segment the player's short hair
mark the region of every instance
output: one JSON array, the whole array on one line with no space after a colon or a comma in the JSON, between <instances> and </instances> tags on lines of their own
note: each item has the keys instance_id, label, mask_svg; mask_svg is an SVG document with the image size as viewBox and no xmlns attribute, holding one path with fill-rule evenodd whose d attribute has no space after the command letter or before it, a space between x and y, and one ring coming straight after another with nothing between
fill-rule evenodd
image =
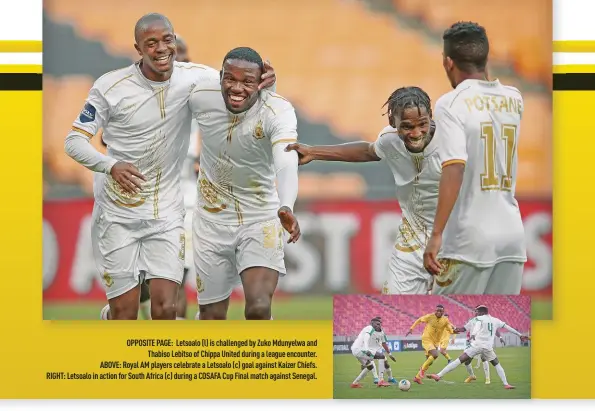
<instances>
[{"instance_id":1,"label":"player's short hair","mask_svg":"<svg viewBox=\"0 0 595 411\"><path fill-rule=\"evenodd\" d=\"M264 71L264 65L263 60L259 53L253 49L249 47L238 47L233 49L227 53L223 60L224 65L227 60L239 60L253 63L257 64L262 71Z\"/></svg>"},{"instance_id":2,"label":"player's short hair","mask_svg":"<svg viewBox=\"0 0 595 411\"><path fill-rule=\"evenodd\" d=\"M444 47L444 52L446 56L451 58L459 70L467 73L480 72L484 71L487 64L489 51L489 42L485 28L476 23L470 22L457 22L445 31L443 35Z\"/></svg>"},{"instance_id":3,"label":"player's short hair","mask_svg":"<svg viewBox=\"0 0 595 411\"><path fill-rule=\"evenodd\" d=\"M170 28L172 32L174 32L173 25L169 19L166 16L159 13L150 13L141 17L137 22L135 26L134 31L135 42L138 43L141 33L146 30L149 25L156 22L163 22L166 27Z\"/></svg>"},{"instance_id":4,"label":"player's short hair","mask_svg":"<svg viewBox=\"0 0 595 411\"><path fill-rule=\"evenodd\" d=\"M479 305L476 307L476 311L482 312L486 314L488 313L488 309L487 306L483 305Z\"/></svg>"},{"instance_id":5,"label":"player's short hair","mask_svg":"<svg viewBox=\"0 0 595 411\"><path fill-rule=\"evenodd\" d=\"M438 308L444 309L444 306L441 304L439 304L435 307Z\"/></svg>"},{"instance_id":6,"label":"player's short hair","mask_svg":"<svg viewBox=\"0 0 595 411\"><path fill-rule=\"evenodd\" d=\"M390 127L395 127L393 116L398 113L401 114L406 108L417 107L419 113L421 116L421 107L424 107L431 118L432 114L431 105L431 100L428 94L421 88L414 86L407 87L403 87L396 90L392 93L382 107L383 108L388 106L388 111L382 115L388 115Z\"/></svg>"}]
</instances>

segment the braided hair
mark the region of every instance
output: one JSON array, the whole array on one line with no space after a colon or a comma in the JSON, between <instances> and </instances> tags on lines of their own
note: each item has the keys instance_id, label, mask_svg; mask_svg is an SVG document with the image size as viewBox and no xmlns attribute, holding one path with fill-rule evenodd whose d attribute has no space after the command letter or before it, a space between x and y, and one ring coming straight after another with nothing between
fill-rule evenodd
<instances>
[{"instance_id":1,"label":"braided hair","mask_svg":"<svg viewBox=\"0 0 595 411\"><path fill-rule=\"evenodd\" d=\"M394 120L394 116L397 112L402 111L407 108L417 107L419 113L421 116L421 107L425 108L431 118L432 117L431 104L431 100L427 93L423 89L413 86L408 87L403 87L396 90L391 94L385 103L382 108L388 106L388 111L382 115L388 115L389 119L389 125L394 128L397 128Z\"/></svg>"}]
</instances>

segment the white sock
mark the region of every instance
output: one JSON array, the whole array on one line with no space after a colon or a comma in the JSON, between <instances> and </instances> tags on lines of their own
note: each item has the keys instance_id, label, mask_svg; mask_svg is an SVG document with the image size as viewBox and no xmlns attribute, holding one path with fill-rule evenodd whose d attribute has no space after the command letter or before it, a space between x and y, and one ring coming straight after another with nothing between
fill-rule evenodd
<instances>
[{"instance_id":1,"label":"white sock","mask_svg":"<svg viewBox=\"0 0 595 411\"><path fill-rule=\"evenodd\" d=\"M466 364L465 366L469 375L472 377L476 376L474 374L473 368L471 364Z\"/></svg>"},{"instance_id":2,"label":"white sock","mask_svg":"<svg viewBox=\"0 0 595 411\"><path fill-rule=\"evenodd\" d=\"M508 385L508 383L506 377L505 372L503 368L499 362L495 367L496 370L498 375L502 381L502 382L504 385Z\"/></svg>"},{"instance_id":3,"label":"white sock","mask_svg":"<svg viewBox=\"0 0 595 411\"><path fill-rule=\"evenodd\" d=\"M147 301L140 303L140 311L142 315L145 320L151 320L151 302L152 301L148 300Z\"/></svg>"},{"instance_id":4,"label":"white sock","mask_svg":"<svg viewBox=\"0 0 595 411\"><path fill-rule=\"evenodd\" d=\"M477 357L477 361L476 366L478 368L482 362L481 357Z\"/></svg>"},{"instance_id":5,"label":"white sock","mask_svg":"<svg viewBox=\"0 0 595 411\"><path fill-rule=\"evenodd\" d=\"M446 367L437 374L440 377L444 377L442 376L452 371L458 367L461 363L460 359L457 358L446 366Z\"/></svg>"},{"instance_id":6,"label":"white sock","mask_svg":"<svg viewBox=\"0 0 595 411\"><path fill-rule=\"evenodd\" d=\"M195 320L200 320L200 312L197 312L195 316Z\"/></svg>"},{"instance_id":7,"label":"white sock","mask_svg":"<svg viewBox=\"0 0 595 411\"><path fill-rule=\"evenodd\" d=\"M370 371L366 368L365 367L354 381L353 384L355 384L359 382L359 381L365 377L365 375Z\"/></svg>"},{"instance_id":8,"label":"white sock","mask_svg":"<svg viewBox=\"0 0 595 411\"><path fill-rule=\"evenodd\" d=\"M385 366L385 373L387 374L388 378L388 379L392 379L393 378L392 373L392 369L386 365Z\"/></svg>"},{"instance_id":9,"label":"white sock","mask_svg":"<svg viewBox=\"0 0 595 411\"><path fill-rule=\"evenodd\" d=\"M185 320L185 318L183 317L176 317L176 320Z\"/></svg>"},{"instance_id":10,"label":"white sock","mask_svg":"<svg viewBox=\"0 0 595 411\"><path fill-rule=\"evenodd\" d=\"M271 316L270 320L273 320L273 317Z\"/></svg>"},{"instance_id":11,"label":"white sock","mask_svg":"<svg viewBox=\"0 0 595 411\"><path fill-rule=\"evenodd\" d=\"M103 307L100 313L100 319L103 320L108 320L108 313L109 315L110 307L108 303L107 305Z\"/></svg>"},{"instance_id":12,"label":"white sock","mask_svg":"<svg viewBox=\"0 0 595 411\"><path fill-rule=\"evenodd\" d=\"M378 378L377 368L374 360L372 360L372 372L375 379L379 379Z\"/></svg>"},{"instance_id":13,"label":"white sock","mask_svg":"<svg viewBox=\"0 0 595 411\"><path fill-rule=\"evenodd\" d=\"M489 363L488 361L484 361L483 364L484 371L486 380L489 380L490 378L490 372Z\"/></svg>"},{"instance_id":14,"label":"white sock","mask_svg":"<svg viewBox=\"0 0 595 411\"><path fill-rule=\"evenodd\" d=\"M381 382L384 378L384 366L383 364L380 368L379 366L379 375L378 377Z\"/></svg>"}]
</instances>

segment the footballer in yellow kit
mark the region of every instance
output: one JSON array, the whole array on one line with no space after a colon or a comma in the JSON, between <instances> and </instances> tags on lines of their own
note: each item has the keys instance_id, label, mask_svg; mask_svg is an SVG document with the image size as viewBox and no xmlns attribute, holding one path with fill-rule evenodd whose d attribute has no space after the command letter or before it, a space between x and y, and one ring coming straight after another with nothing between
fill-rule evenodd
<instances>
[{"instance_id":1,"label":"footballer in yellow kit","mask_svg":"<svg viewBox=\"0 0 595 411\"><path fill-rule=\"evenodd\" d=\"M452 343L454 343L454 329L450 329L448 328L443 331L443 333L442 338L439 344L439 350L442 355L447 359L448 363L451 363L451 359L447 351L448 346L451 342L451 336L453 336L452 339L453 339ZM444 317L448 319L448 314L444 312L443 317Z\"/></svg>"},{"instance_id":2,"label":"footballer in yellow kit","mask_svg":"<svg viewBox=\"0 0 595 411\"><path fill-rule=\"evenodd\" d=\"M416 383L421 384L426 371L438 356L438 350L440 347L445 331L450 331L454 334L454 328L446 316L444 316L444 307L441 305L437 305L434 313L425 315L417 319L411 327L406 336L410 335L418 324L422 323L426 323L422 336L422 347L424 348L427 358L420 369L414 380Z\"/></svg>"}]
</instances>

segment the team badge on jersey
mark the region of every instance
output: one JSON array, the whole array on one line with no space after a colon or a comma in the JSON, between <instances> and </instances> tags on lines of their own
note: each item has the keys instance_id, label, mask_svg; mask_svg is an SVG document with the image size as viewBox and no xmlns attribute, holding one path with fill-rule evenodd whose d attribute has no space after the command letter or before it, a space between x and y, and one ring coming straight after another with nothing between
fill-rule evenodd
<instances>
[{"instance_id":1,"label":"team badge on jersey","mask_svg":"<svg viewBox=\"0 0 595 411\"><path fill-rule=\"evenodd\" d=\"M94 121L95 119L96 112L96 108L91 104L90 103L86 103L83 109L80 114L79 119L81 123L86 123Z\"/></svg>"},{"instance_id":2,"label":"team badge on jersey","mask_svg":"<svg viewBox=\"0 0 595 411\"><path fill-rule=\"evenodd\" d=\"M204 286L201 279L199 275L197 273L196 278L196 284L197 292L200 293L204 291Z\"/></svg>"},{"instance_id":3,"label":"team badge on jersey","mask_svg":"<svg viewBox=\"0 0 595 411\"><path fill-rule=\"evenodd\" d=\"M257 139L262 139L264 136L264 132L263 127L262 120L258 120L253 132L253 137Z\"/></svg>"},{"instance_id":4,"label":"team badge on jersey","mask_svg":"<svg viewBox=\"0 0 595 411\"><path fill-rule=\"evenodd\" d=\"M102 277L104 283L107 288L108 286L108 288L112 286L114 282L111 276L106 272L105 271Z\"/></svg>"}]
</instances>

